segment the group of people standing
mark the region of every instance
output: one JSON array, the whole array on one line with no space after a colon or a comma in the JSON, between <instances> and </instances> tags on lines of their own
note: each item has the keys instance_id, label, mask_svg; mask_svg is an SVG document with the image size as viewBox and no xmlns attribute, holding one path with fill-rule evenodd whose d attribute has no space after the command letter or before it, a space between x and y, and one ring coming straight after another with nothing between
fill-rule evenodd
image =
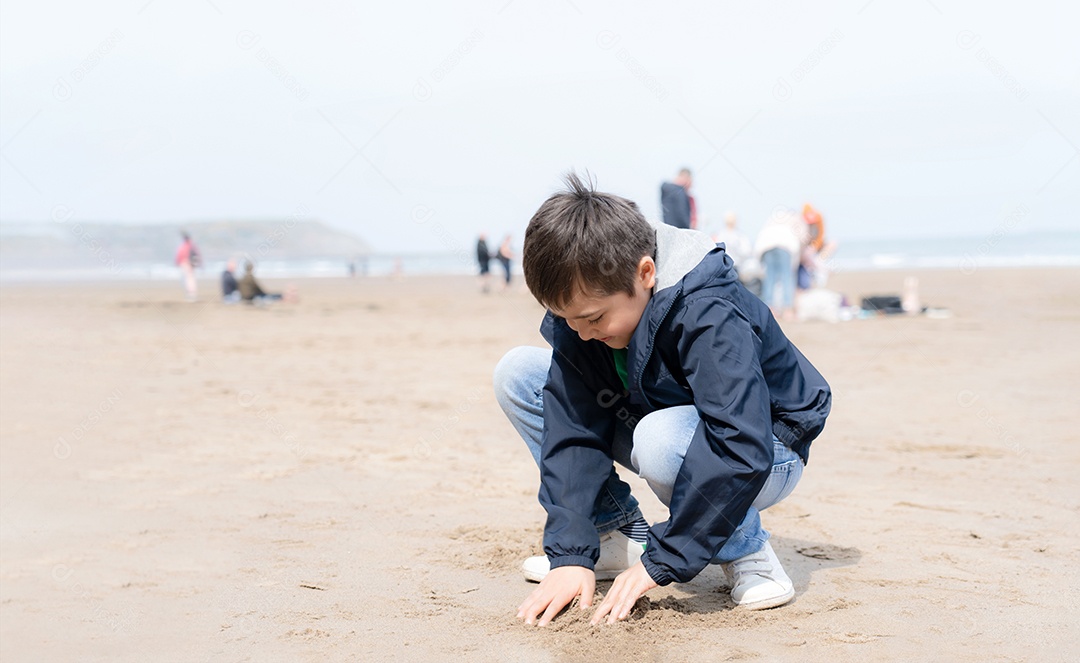
<instances>
[{"instance_id":1,"label":"group of people standing","mask_svg":"<svg viewBox=\"0 0 1080 663\"><path fill-rule=\"evenodd\" d=\"M512 260L514 256L510 234L506 234L496 251L492 253L487 242L487 237L485 233L481 233L478 239L476 247L476 255L479 266L479 274L481 291L486 294L491 291L491 283L490 263L493 258L501 264L504 274L504 281L503 290L509 290L512 280Z\"/></svg>"},{"instance_id":2,"label":"group of people standing","mask_svg":"<svg viewBox=\"0 0 1080 663\"><path fill-rule=\"evenodd\" d=\"M827 278L827 261L836 245L826 240L823 216L807 202L800 213L790 209L779 208L769 217L753 242L739 228L734 212L726 212L724 229L713 234L714 241L724 242L741 281L770 307L780 319L793 319L796 291L824 285ZM690 192L692 177L689 169L682 169L673 181L662 183L660 193L663 222L676 227L696 229L698 225L696 204Z\"/></svg>"},{"instance_id":3,"label":"group of people standing","mask_svg":"<svg viewBox=\"0 0 1080 663\"><path fill-rule=\"evenodd\" d=\"M834 243L826 241L823 216L807 202L800 213L782 206L774 211L754 239L739 229L737 215L730 211L725 214L723 229L711 233L713 241L724 243L742 283L767 304L779 319L793 319L796 291L824 285L828 274L827 261L835 247ZM693 177L689 169L683 167L671 181L661 183L660 198L663 223L677 228L701 230L696 202L691 192ZM485 234L481 232L476 245L481 292L488 293L491 289L491 261L496 260L501 264L504 275L503 290L509 290L512 280L512 260L514 256L510 235L506 235L493 252Z\"/></svg>"}]
</instances>

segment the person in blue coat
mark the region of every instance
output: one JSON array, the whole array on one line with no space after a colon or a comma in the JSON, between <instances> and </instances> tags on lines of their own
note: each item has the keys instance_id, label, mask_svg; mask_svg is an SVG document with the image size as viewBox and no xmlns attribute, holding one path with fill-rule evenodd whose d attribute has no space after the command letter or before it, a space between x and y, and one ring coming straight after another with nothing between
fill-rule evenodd
<instances>
[{"instance_id":1,"label":"person in blue coat","mask_svg":"<svg viewBox=\"0 0 1080 663\"><path fill-rule=\"evenodd\" d=\"M692 175L689 169L684 168L680 170L674 181L661 183L661 210L664 223L679 228L694 228L694 202L689 192L692 184Z\"/></svg>"},{"instance_id":2,"label":"person in blue coat","mask_svg":"<svg viewBox=\"0 0 1080 663\"><path fill-rule=\"evenodd\" d=\"M234 303L240 300L241 296L239 290L238 282L235 276L236 266L236 260L229 259L221 275L222 298L225 303Z\"/></svg>"},{"instance_id":3,"label":"person in blue coat","mask_svg":"<svg viewBox=\"0 0 1080 663\"><path fill-rule=\"evenodd\" d=\"M793 587L761 526L760 511L786 498L801 478L812 441L823 431L832 394L826 381L785 335L766 305L741 285L725 249L697 231L648 224L633 201L597 191L570 173L566 191L551 196L532 217L525 236L522 264L528 288L547 311L540 330L552 349L514 348L497 364L494 376L496 398L540 468L539 500L547 512L542 555L524 561L524 577L541 583L518 608L519 619L545 625L578 596L582 607L591 607L596 579L615 579L592 618L593 623L626 618L637 600L653 587L691 580L710 563L721 564L732 587L732 600L743 609L778 607L794 598ZM648 526L628 485L619 478L615 463L639 474L669 509L669 519Z\"/></svg>"}]
</instances>

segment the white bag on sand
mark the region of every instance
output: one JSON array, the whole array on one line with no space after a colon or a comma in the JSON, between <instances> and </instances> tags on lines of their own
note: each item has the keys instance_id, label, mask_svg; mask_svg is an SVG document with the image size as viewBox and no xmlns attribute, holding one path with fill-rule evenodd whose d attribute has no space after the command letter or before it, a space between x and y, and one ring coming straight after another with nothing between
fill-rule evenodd
<instances>
[{"instance_id":1,"label":"white bag on sand","mask_svg":"<svg viewBox=\"0 0 1080 663\"><path fill-rule=\"evenodd\" d=\"M840 293L822 288L816 288L800 294L795 300L796 317L798 321L819 320L830 322L839 322L842 298Z\"/></svg>"}]
</instances>

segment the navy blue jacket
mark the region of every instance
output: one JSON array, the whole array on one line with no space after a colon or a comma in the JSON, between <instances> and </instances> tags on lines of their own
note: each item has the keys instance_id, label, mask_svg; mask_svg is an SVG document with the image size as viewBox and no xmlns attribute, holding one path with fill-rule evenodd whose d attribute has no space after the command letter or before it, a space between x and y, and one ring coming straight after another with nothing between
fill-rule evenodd
<instances>
[{"instance_id":1,"label":"navy blue jacket","mask_svg":"<svg viewBox=\"0 0 1080 663\"><path fill-rule=\"evenodd\" d=\"M806 461L811 442L820 434L830 409L831 391L823 377L785 336L766 305L742 286L722 245L718 245L678 281L654 292L632 337L628 350L629 394L625 394L609 348L599 341L584 341L561 319L548 312L540 330L555 350L544 394L544 433L542 443L540 500L548 514L543 545L553 568L574 564L592 569L599 555L599 538L590 515L613 464L611 445L615 426L632 424L653 410L694 404L702 420L689 446L673 490L668 521L652 525L642 560L650 576L660 585L691 580L709 563L744 517L770 473L773 457L772 434Z\"/></svg>"}]
</instances>

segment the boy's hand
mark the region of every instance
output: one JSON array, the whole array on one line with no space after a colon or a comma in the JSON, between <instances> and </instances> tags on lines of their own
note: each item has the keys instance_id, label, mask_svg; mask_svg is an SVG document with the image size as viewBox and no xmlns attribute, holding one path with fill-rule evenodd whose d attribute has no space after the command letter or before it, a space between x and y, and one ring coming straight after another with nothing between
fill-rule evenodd
<instances>
[{"instance_id":1,"label":"boy's hand","mask_svg":"<svg viewBox=\"0 0 1080 663\"><path fill-rule=\"evenodd\" d=\"M609 591L591 619L593 625L599 624L603 617L607 614L607 623L612 624L627 617L638 599L647 591L658 586L648 573L640 561L616 577Z\"/></svg>"},{"instance_id":2,"label":"boy's hand","mask_svg":"<svg viewBox=\"0 0 1080 663\"><path fill-rule=\"evenodd\" d=\"M595 575L592 570L579 566L565 566L550 570L541 583L519 607L517 614L518 619L523 618L526 624L533 624L537 616L543 613L537 625L545 626L565 607L577 596L582 596L578 606L583 609L591 607L595 588Z\"/></svg>"}]
</instances>

